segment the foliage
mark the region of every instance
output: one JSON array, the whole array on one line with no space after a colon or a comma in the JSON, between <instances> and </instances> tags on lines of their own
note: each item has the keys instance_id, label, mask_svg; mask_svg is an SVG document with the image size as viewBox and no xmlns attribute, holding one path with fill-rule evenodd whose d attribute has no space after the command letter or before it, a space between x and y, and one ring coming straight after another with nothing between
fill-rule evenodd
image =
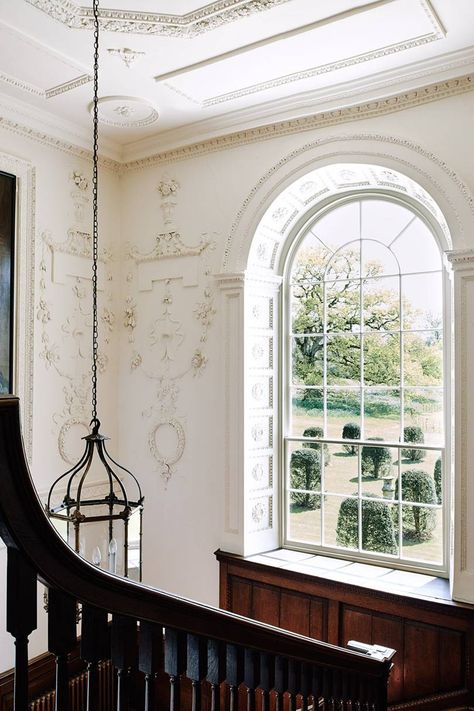
<instances>
[{"instance_id":1,"label":"foliage","mask_svg":"<svg viewBox=\"0 0 474 711\"><path fill-rule=\"evenodd\" d=\"M417 426L408 426L404 428L404 441L414 443L424 443L424 435L422 429ZM425 450L417 449L402 449L401 452L403 457L411 462L418 462L424 459L426 454Z\"/></svg>"},{"instance_id":2,"label":"foliage","mask_svg":"<svg viewBox=\"0 0 474 711\"><path fill-rule=\"evenodd\" d=\"M321 474L321 452L310 448L303 448L292 452L290 460L290 488L295 489L302 489L315 492L320 490ZM306 507L311 506L311 494L293 492L291 496L293 503Z\"/></svg>"},{"instance_id":3,"label":"foliage","mask_svg":"<svg viewBox=\"0 0 474 711\"><path fill-rule=\"evenodd\" d=\"M342 437L344 439L360 439L360 428L359 424L353 422L349 422L343 426ZM353 455L357 454L357 445L343 445L343 449L350 454Z\"/></svg>"},{"instance_id":4,"label":"foliage","mask_svg":"<svg viewBox=\"0 0 474 711\"><path fill-rule=\"evenodd\" d=\"M324 438L324 432L323 428L319 427L310 427L305 429L303 433L303 437L307 437ZM328 443L323 445L324 457L324 461L325 465L328 465L330 461L330 456ZM321 444L313 442L305 442L302 447L308 447L313 449L317 451L321 451Z\"/></svg>"},{"instance_id":5,"label":"foliage","mask_svg":"<svg viewBox=\"0 0 474 711\"><path fill-rule=\"evenodd\" d=\"M438 504L442 504L442 461L440 456L435 462L434 473L434 480L437 499Z\"/></svg>"},{"instance_id":6,"label":"foliage","mask_svg":"<svg viewBox=\"0 0 474 711\"><path fill-rule=\"evenodd\" d=\"M379 501L371 501L363 500L361 504L362 510L362 548L367 551L396 554L398 549L393 521L391 513L391 506ZM342 502L339 511L336 533L338 545L349 548L358 548L358 500L348 498Z\"/></svg>"},{"instance_id":7,"label":"foliage","mask_svg":"<svg viewBox=\"0 0 474 711\"><path fill-rule=\"evenodd\" d=\"M425 504L437 504L438 501L433 477L426 471L413 469L402 472L402 496L403 502L409 502ZM436 525L436 510L417 506L411 506L404 503L403 508L403 531L404 537L413 538L416 540L424 540L430 538L433 531Z\"/></svg>"},{"instance_id":8,"label":"foliage","mask_svg":"<svg viewBox=\"0 0 474 711\"><path fill-rule=\"evenodd\" d=\"M399 385L400 379L399 336L391 333L400 327L399 298L398 290L384 287L383 266L376 261L368 262L366 273L360 280L359 272L360 260L358 251L352 248L343 248L331 257L327 249L323 246L302 248L299 252L292 275L294 304L292 329L295 334L293 353L293 372L300 385L323 385L323 353L325 332L345 335L332 335L327 342L328 353L327 370L332 384L352 384L360 382L360 339L357 333L361 328L360 285L367 285L364 296L364 327L367 335L364 341L364 380L367 385ZM414 385L434 384L441 381L442 345L439 328L425 337L419 333L410 334L408 355L405 359L405 381ZM410 303L404 298L404 327L409 330L414 324L416 314ZM305 391L304 399L316 400L313 392ZM426 328L431 327L427 317ZM323 304L326 297L326 312Z\"/></svg>"},{"instance_id":9,"label":"foliage","mask_svg":"<svg viewBox=\"0 0 474 711\"><path fill-rule=\"evenodd\" d=\"M370 475L377 479L385 473L389 472L392 458L390 449L388 447L380 446L374 446L364 445L362 449L361 461L362 475ZM379 437L374 437L369 439L372 441L383 441L383 438Z\"/></svg>"}]
</instances>

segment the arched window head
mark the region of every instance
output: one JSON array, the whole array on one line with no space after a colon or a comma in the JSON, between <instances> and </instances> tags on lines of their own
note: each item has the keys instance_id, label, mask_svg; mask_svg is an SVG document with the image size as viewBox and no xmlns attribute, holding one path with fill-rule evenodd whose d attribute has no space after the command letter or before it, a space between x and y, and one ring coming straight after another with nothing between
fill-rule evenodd
<instances>
[{"instance_id":1,"label":"arched window head","mask_svg":"<svg viewBox=\"0 0 474 711\"><path fill-rule=\"evenodd\" d=\"M376 559L403 567L447 571L445 427L443 265L438 241L422 215L398 198L378 194L345 197L312 217L297 237L287 256L282 374L284 398L283 413L285 544L340 556Z\"/></svg>"}]
</instances>

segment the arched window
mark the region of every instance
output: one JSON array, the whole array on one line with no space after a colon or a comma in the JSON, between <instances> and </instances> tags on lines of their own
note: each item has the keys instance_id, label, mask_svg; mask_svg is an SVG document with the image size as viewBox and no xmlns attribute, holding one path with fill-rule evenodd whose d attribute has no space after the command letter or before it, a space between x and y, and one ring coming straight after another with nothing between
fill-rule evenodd
<instances>
[{"instance_id":1,"label":"arched window","mask_svg":"<svg viewBox=\"0 0 474 711\"><path fill-rule=\"evenodd\" d=\"M444 339L443 272L441 253L435 235L420 213L397 197L371 194L343 197L309 220L294 242L286 260L282 360L284 505L284 545L363 560L369 558L400 567L447 572L448 560L444 479L447 467L445 448L445 394L443 373L446 368Z\"/></svg>"}]
</instances>

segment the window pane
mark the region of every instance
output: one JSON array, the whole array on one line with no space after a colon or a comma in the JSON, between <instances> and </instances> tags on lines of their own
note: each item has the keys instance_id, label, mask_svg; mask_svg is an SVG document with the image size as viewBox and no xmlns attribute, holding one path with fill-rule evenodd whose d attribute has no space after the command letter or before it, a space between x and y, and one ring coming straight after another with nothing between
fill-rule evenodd
<instances>
[{"instance_id":1,"label":"window pane","mask_svg":"<svg viewBox=\"0 0 474 711\"><path fill-rule=\"evenodd\" d=\"M361 340L359 335L342 335L338 336L327 336L327 385L358 385L360 382L360 354Z\"/></svg>"},{"instance_id":2,"label":"window pane","mask_svg":"<svg viewBox=\"0 0 474 711\"><path fill-rule=\"evenodd\" d=\"M360 331L360 280L347 281L327 282L325 286L326 309L327 319L327 331L340 332L346 331L355 332Z\"/></svg>"},{"instance_id":3,"label":"window pane","mask_svg":"<svg viewBox=\"0 0 474 711\"><path fill-rule=\"evenodd\" d=\"M383 277L374 279L364 279L363 288L364 328L367 331L398 331L400 328L400 299L399 295L400 281L399 277Z\"/></svg>"},{"instance_id":4,"label":"window pane","mask_svg":"<svg viewBox=\"0 0 474 711\"><path fill-rule=\"evenodd\" d=\"M290 496L289 511L288 530L288 538L294 541L321 544L321 497L316 495L304 495L291 493Z\"/></svg>"},{"instance_id":5,"label":"window pane","mask_svg":"<svg viewBox=\"0 0 474 711\"><path fill-rule=\"evenodd\" d=\"M403 557L407 559L415 559L426 563L443 564L443 513L441 508L432 509L413 505L402 505L403 529Z\"/></svg>"},{"instance_id":6,"label":"window pane","mask_svg":"<svg viewBox=\"0 0 474 711\"><path fill-rule=\"evenodd\" d=\"M303 280L294 284L292 294L292 329L294 333L322 333L323 329L323 285L322 281L308 281Z\"/></svg>"},{"instance_id":7,"label":"window pane","mask_svg":"<svg viewBox=\"0 0 474 711\"><path fill-rule=\"evenodd\" d=\"M324 451L324 491L339 494L358 495L358 469L359 471L358 457L345 450L343 445L330 445L326 444Z\"/></svg>"},{"instance_id":8,"label":"window pane","mask_svg":"<svg viewBox=\"0 0 474 711\"><path fill-rule=\"evenodd\" d=\"M372 333L364 335L364 381L366 385L400 385L400 336L397 334L377 334Z\"/></svg>"},{"instance_id":9,"label":"window pane","mask_svg":"<svg viewBox=\"0 0 474 711\"><path fill-rule=\"evenodd\" d=\"M324 338L321 336L298 336L292 338L292 366L293 384L298 385L322 385L323 381L323 352Z\"/></svg>"},{"instance_id":10,"label":"window pane","mask_svg":"<svg viewBox=\"0 0 474 711\"><path fill-rule=\"evenodd\" d=\"M444 436L443 417L443 395L442 390L438 389L422 388L404 388L404 428L416 428L421 430L423 439L419 440L431 445L438 445L443 443ZM407 436L405 431L404 437L404 441L408 441ZM409 438L420 435L414 435L410 432Z\"/></svg>"},{"instance_id":11,"label":"window pane","mask_svg":"<svg viewBox=\"0 0 474 711\"><path fill-rule=\"evenodd\" d=\"M360 424L361 400L360 389L356 388L352 389L335 389L327 388L327 436L331 438L335 438L360 439ZM354 425L349 428L344 435L344 430L347 425ZM356 438L353 433L357 434L357 429L359 433Z\"/></svg>"},{"instance_id":12,"label":"window pane","mask_svg":"<svg viewBox=\"0 0 474 711\"><path fill-rule=\"evenodd\" d=\"M321 492L321 448L314 448L310 443L290 442L288 448L289 482L289 487L295 494L295 501L301 501L303 502L307 500L307 493Z\"/></svg>"},{"instance_id":13,"label":"window pane","mask_svg":"<svg viewBox=\"0 0 474 711\"><path fill-rule=\"evenodd\" d=\"M355 241L341 247L336 251L329 261L325 276L325 281L344 280L349 280L360 276L360 241Z\"/></svg>"},{"instance_id":14,"label":"window pane","mask_svg":"<svg viewBox=\"0 0 474 711\"><path fill-rule=\"evenodd\" d=\"M423 331L415 333L404 334L403 342L404 358L404 385L427 386L437 386L442 385L443 375L443 354L442 333L440 329L436 331Z\"/></svg>"},{"instance_id":15,"label":"window pane","mask_svg":"<svg viewBox=\"0 0 474 711\"><path fill-rule=\"evenodd\" d=\"M408 224L413 218L413 213L405 207L387 200L361 200L362 220L362 239L376 239L386 244L392 242L396 237Z\"/></svg>"},{"instance_id":16,"label":"window pane","mask_svg":"<svg viewBox=\"0 0 474 711\"><path fill-rule=\"evenodd\" d=\"M326 495L324 503L324 543L328 546L336 546L340 548L353 549L357 550L359 546L358 537L358 527L359 515L358 510L359 504L357 498L332 496Z\"/></svg>"},{"instance_id":17,"label":"window pane","mask_svg":"<svg viewBox=\"0 0 474 711\"><path fill-rule=\"evenodd\" d=\"M402 272L424 271L437 270L441 269L441 255L435 239L429 229L420 218L416 218L408 227L398 239L393 243L391 247L398 259L400 266Z\"/></svg>"},{"instance_id":18,"label":"window pane","mask_svg":"<svg viewBox=\"0 0 474 711\"><path fill-rule=\"evenodd\" d=\"M380 501L363 500L361 508L362 514L362 549L368 552L381 553L387 555L398 555L398 506Z\"/></svg>"},{"instance_id":19,"label":"window pane","mask_svg":"<svg viewBox=\"0 0 474 711\"><path fill-rule=\"evenodd\" d=\"M323 243L333 250L348 242L359 238L359 203L355 201L330 211L316 222L312 230Z\"/></svg>"},{"instance_id":20,"label":"window pane","mask_svg":"<svg viewBox=\"0 0 474 711\"><path fill-rule=\"evenodd\" d=\"M361 242L362 271L361 273L363 277L375 277L381 275L394 275L399 274L399 268L397 260L393 253L384 244L372 239L366 239Z\"/></svg>"},{"instance_id":21,"label":"window pane","mask_svg":"<svg viewBox=\"0 0 474 711\"><path fill-rule=\"evenodd\" d=\"M387 500L398 500L398 487L397 483L399 474L399 452L398 448L392 448L385 446L382 441L379 446L375 447L367 445L361 446L361 469L362 473L361 492L363 496L368 496Z\"/></svg>"},{"instance_id":22,"label":"window pane","mask_svg":"<svg viewBox=\"0 0 474 711\"><path fill-rule=\"evenodd\" d=\"M443 293L442 286L442 277L440 272L432 274L419 274L402 277L403 313L403 330L409 330L413 329L420 330L428 329L437 330L442 329L442 319L443 315L442 308Z\"/></svg>"},{"instance_id":23,"label":"window pane","mask_svg":"<svg viewBox=\"0 0 474 711\"><path fill-rule=\"evenodd\" d=\"M321 389L306 388L302 389L292 389L291 396L290 431L290 435L302 436L304 432L307 428L319 428L322 430L324 424L323 401L323 392Z\"/></svg>"},{"instance_id":24,"label":"window pane","mask_svg":"<svg viewBox=\"0 0 474 711\"><path fill-rule=\"evenodd\" d=\"M402 493L405 501L412 501L422 503L442 503L443 497L443 459L441 450L401 449L401 456Z\"/></svg>"},{"instance_id":25,"label":"window pane","mask_svg":"<svg viewBox=\"0 0 474 711\"><path fill-rule=\"evenodd\" d=\"M400 397L400 391L393 389L384 389L366 388L364 392L364 437L368 439L374 437L381 437L385 440L395 442L399 441L401 433L401 429L400 416L401 412Z\"/></svg>"}]
</instances>

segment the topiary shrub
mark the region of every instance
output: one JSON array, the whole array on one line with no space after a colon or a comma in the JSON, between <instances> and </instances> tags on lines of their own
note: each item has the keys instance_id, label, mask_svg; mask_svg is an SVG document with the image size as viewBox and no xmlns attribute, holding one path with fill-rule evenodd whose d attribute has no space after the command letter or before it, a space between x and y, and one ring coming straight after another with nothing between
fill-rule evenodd
<instances>
[{"instance_id":1,"label":"topiary shrub","mask_svg":"<svg viewBox=\"0 0 474 711\"><path fill-rule=\"evenodd\" d=\"M435 462L434 473L434 481L438 504L442 504L442 461L440 456Z\"/></svg>"},{"instance_id":2,"label":"topiary shrub","mask_svg":"<svg viewBox=\"0 0 474 711\"><path fill-rule=\"evenodd\" d=\"M314 437L321 438L324 436L324 432L323 428L319 427L309 427L304 430L303 435L305 437ZM329 464L330 458L329 448L328 444L323 444L324 460L325 465ZM321 444L312 442L303 443L303 447L311 448L317 451L321 451Z\"/></svg>"},{"instance_id":3,"label":"topiary shrub","mask_svg":"<svg viewBox=\"0 0 474 711\"><path fill-rule=\"evenodd\" d=\"M432 509L408 505L409 502L425 504L438 504L434 480L427 471L419 470L407 470L401 474L402 479L403 519L403 534L407 539L424 540L429 539L436 525L436 511Z\"/></svg>"},{"instance_id":4,"label":"topiary shrub","mask_svg":"<svg viewBox=\"0 0 474 711\"><path fill-rule=\"evenodd\" d=\"M364 445L362 448L361 462L362 474L366 476L368 475L378 479L379 478L390 471L392 458L390 449L388 447L380 446L372 446ZM374 437L369 439L372 441L383 441L383 438L378 437Z\"/></svg>"},{"instance_id":5,"label":"topiary shrub","mask_svg":"<svg viewBox=\"0 0 474 711\"><path fill-rule=\"evenodd\" d=\"M360 427L357 423L349 422L344 425L342 433L342 439L360 439ZM343 449L350 454L353 455L357 454L357 445L343 445Z\"/></svg>"},{"instance_id":6,"label":"topiary shrub","mask_svg":"<svg viewBox=\"0 0 474 711\"><path fill-rule=\"evenodd\" d=\"M292 452L290 460L290 487L293 489L301 489L318 492L320 490L321 474L321 453L311 448L304 448ZM292 492L291 497L292 503L306 507L311 507L311 494L306 493ZM318 507L320 506L320 497L318 496Z\"/></svg>"},{"instance_id":7,"label":"topiary shrub","mask_svg":"<svg viewBox=\"0 0 474 711\"><path fill-rule=\"evenodd\" d=\"M396 535L390 506L379 501L370 501L362 500L362 548L367 551L396 554L398 550ZM349 548L358 548L358 499L345 499L340 506L336 531L337 544Z\"/></svg>"},{"instance_id":8,"label":"topiary shrub","mask_svg":"<svg viewBox=\"0 0 474 711\"><path fill-rule=\"evenodd\" d=\"M404 441L414 443L424 443L424 434L421 428L417 426L408 426L404 428ZM411 462L418 462L423 460L426 454L425 450L417 449L402 449L401 452L403 457Z\"/></svg>"}]
</instances>

